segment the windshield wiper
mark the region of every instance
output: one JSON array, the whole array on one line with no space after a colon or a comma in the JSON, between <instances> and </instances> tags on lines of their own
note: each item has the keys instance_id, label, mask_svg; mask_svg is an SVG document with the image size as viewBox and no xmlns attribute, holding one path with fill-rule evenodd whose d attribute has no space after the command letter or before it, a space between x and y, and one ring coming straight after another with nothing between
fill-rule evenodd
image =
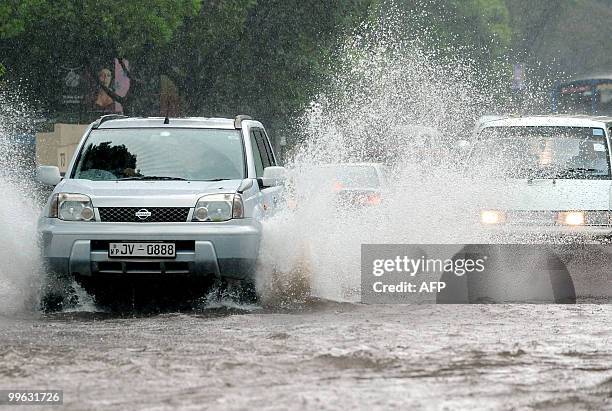
<instances>
[{"instance_id":1,"label":"windshield wiper","mask_svg":"<svg viewBox=\"0 0 612 411\"><path fill-rule=\"evenodd\" d=\"M139 176L137 177L130 177L120 178L119 181L123 181L144 180L151 180L170 181L185 181L185 179L183 178L178 177L156 176Z\"/></svg>"},{"instance_id":2,"label":"windshield wiper","mask_svg":"<svg viewBox=\"0 0 612 411\"><path fill-rule=\"evenodd\" d=\"M535 179L547 179L552 178L552 174L551 174L550 170L540 168L532 167L523 167L519 168L515 171L516 175L522 178L526 178L528 182L532 182Z\"/></svg>"},{"instance_id":3,"label":"windshield wiper","mask_svg":"<svg viewBox=\"0 0 612 411\"><path fill-rule=\"evenodd\" d=\"M599 175L602 171L598 169L588 168L581 168L577 167L579 168L572 168L563 170L559 170L558 175L559 179L560 178L571 176L588 175L593 175L593 173L599 173L594 175Z\"/></svg>"},{"instance_id":4,"label":"windshield wiper","mask_svg":"<svg viewBox=\"0 0 612 411\"><path fill-rule=\"evenodd\" d=\"M600 170L591 168L571 168L563 171L570 173L585 173L600 172Z\"/></svg>"}]
</instances>

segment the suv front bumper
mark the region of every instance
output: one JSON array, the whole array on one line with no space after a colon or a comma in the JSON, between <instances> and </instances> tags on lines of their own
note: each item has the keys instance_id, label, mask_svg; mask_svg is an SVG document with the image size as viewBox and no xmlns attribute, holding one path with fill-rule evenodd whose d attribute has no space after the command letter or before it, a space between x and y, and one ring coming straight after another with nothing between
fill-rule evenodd
<instances>
[{"instance_id":1,"label":"suv front bumper","mask_svg":"<svg viewBox=\"0 0 612 411\"><path fill-rule=\"evenodd\" d=\"M42 218L39 222L42 245L42 255L50 270L57 273L86 276L112 274L122 275L141 274L187 274L199 276L212 276L236 279L244 279L253 277L261 238L261 224L254 219L239 219L218 223L110 223L88 222L67 222L51 218ZM171 259L151 258L108 258L108 242L157 242L155 241L175 242L177 246L176 258Z\"/></svg>"}]
</instances>

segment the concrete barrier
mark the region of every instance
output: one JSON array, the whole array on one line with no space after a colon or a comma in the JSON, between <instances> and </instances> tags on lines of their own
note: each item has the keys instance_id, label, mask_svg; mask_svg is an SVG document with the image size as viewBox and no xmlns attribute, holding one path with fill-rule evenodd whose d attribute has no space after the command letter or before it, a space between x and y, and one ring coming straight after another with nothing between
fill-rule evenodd
<instances>
[{"instance_id":1,"label":"concrete barrier","mask_svg":"<svg viewBox=\"0 0 612 411\"><path fill-rule=\"evenodd\" d=\"M77 147L88 125L76 124L66 124L58 123L54 125L54 131L46 133L36 133L36 159L37 165L50 165L59 167L61 173L65 173Z\"/></svg>"}]
</instances>

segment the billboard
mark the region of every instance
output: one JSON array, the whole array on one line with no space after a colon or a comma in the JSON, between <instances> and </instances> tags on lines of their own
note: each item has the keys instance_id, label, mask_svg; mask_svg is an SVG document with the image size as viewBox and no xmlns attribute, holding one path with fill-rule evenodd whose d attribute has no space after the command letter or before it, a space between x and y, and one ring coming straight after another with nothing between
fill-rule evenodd
<instances>
[{"instance_id":1,"label":"billboard","mask_svg":"<svg viewBox=\"0 0 612 411\"><path fill-rule=\"evenodd\" d=\"M111 63L95 66L95 78L90 71L81 66L71 67L62 67L63 92L61 102L64 106L74 111L105 114L112 113L123 113L123 108L121 104L113 99L112 95L125 97L130 90L130 79L125 69L129 70L129 61L123 58L123 66L116 57Z\"/></svg>"}]
</instances>

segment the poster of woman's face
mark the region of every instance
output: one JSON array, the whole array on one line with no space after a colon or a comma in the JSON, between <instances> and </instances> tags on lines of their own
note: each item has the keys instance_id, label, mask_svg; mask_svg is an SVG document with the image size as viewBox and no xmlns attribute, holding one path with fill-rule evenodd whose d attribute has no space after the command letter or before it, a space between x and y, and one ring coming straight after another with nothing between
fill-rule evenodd
<instances>
[{"instance_id":1,"label":"poster of woman's face","mask_svg":"<svg viewBox=\"0 0 612 411\"><path fill-rule=\"evenodd\" d=\"M99 87L95 101L95 110L114 111L114 101L106 92L102 87ZM106 68L102 68L98 73L98 77L99 83L103 85L108 88L111 88L112 75L110 70Z\"/></svg>"},{"instance_id":2,"label":"poster of woman's face","mask_svg":"<svg viewBox=\"0 0 612 411\"><path fill-rule=\"evenodd\" d=\"M112 90L112 93L122 97L126 96L130 87L130 81L128 76L123 67L129 69L129 62L124 59L122 67L118 59L114 59L113 64L114 70L104 67L100 68L96 75L98 79L91 79L92 91L89 99L88 99L91 109L96 112L115 113L122 113L123 109L122 105L114 100L104 89Z\"/></svg>"}]
</instances>

